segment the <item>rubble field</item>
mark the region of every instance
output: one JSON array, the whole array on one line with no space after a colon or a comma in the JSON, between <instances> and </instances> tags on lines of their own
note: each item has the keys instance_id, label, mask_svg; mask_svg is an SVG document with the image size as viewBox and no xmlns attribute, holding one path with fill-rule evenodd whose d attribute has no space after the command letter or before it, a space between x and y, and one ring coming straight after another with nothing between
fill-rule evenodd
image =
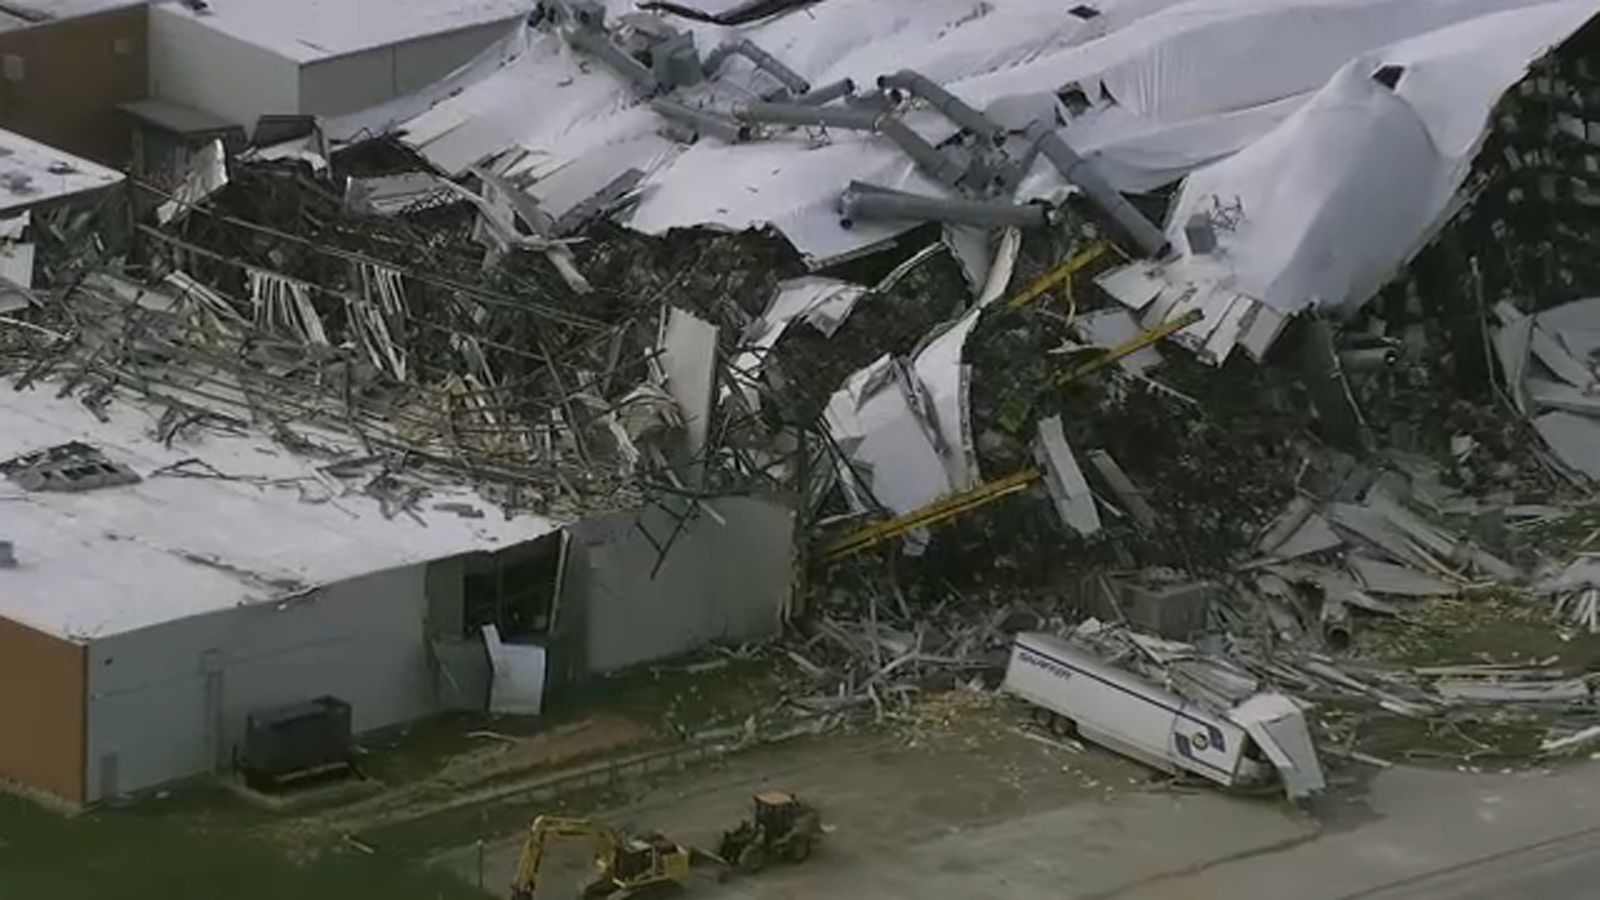
<instances>
[{"instance_id":1,"label":"rubble field","mask_svg":"<svg viewBox=\"0 0 1600 900\"><path fill-rule=\"evenodd\" d=\"M305 502L374 497L391 519L473 514L431 498L445 479L470 481L508 517L531 512L566 521L644 507L715 518L709 499L743 495L783 498L799 519L793 594L779 638L696 657L761 685L728 698L653 697L660 726L632 736L753 744L771 736L919 726L936 699L995 692L1017 633L1050 631L1218 715L1265 689L1285 693L1308 711L1319 749L1336 763L1524 764L1583 754L1600 740L1600 512L1593 489L1600 467L1600 272L1594 262L1596 35L1577 7L1552 4L1493 47L1494 76L1467 98L1441 89L1494 19L1406 30L1286 94L1302 104L1224 154L1169 173L1129 172L1114 146L1092 156L1105 177L1060 162L1054 132L1126 113L1110 93L1049 84L1045 119L1004 125L902 71L818 114L778 92L728 98L678 70L681 33L541 3L515 66L574 66L572 52L616 44L562 85L620 70L652 92L615 129L648 146L671 144L650 173L628 165L573 198L577 148L547 172L532 162L535 136L453 167L418 123L332 139L318 126L282 145L208 148L176 182L143 180L89 208L46 208L32 218L35 284L0 329L0 372L12 388L53 390L99 412L125 396L165 409L153 431L167 444L215 430L268 429L286 451L327 460ZM936 216L906 191L851 181L835 207L797 199L791 216L739 220L722 183L687 198L681 185L722 143L784 159L810 152L874 160L890 134L906 186L955 168ZM1394 135L1389 109L1431 140L1427 167L1394 149L1428 194L1396 212L1381 205L1392 186L1358 168ZM1348 166L1316 156L1318 128L1359 107ZM476 101L476 84L430 100L440 117ZM904 131L939 114L937 146ZM770 130L781 113L821 131ZM1335 198L1370 198L1366 223ZM174 476L238 480L238 474L190 468ZM894 226L849 215L892 207ZM330 446L335 433L366 451L354 457ZM1024 94L992 88L999 111ZM1267 253L1275 228L1298 241ZM777 183L800 177L773 162Z\"/></svg>"}]
</instances>

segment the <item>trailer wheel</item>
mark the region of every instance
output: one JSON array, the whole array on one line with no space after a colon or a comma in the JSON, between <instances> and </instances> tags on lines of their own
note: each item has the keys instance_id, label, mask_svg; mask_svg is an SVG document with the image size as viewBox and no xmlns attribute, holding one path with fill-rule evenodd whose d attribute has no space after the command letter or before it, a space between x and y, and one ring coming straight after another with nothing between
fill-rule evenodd
<instances>
[{"instance_id":1,"label":"trailer wheel","mask_svg":"<svg viewBox=\"0 0 1600 900\"><path fill-rule=\"evenodd\" d=\"M1050 730L1056 715L1049 710L1038 706L1034 706L1030 708L1030 718L1033 723L1043 729Z\"/></svg>"},{"instance_id":2,"label":"trailer wheel","mask_svg":"<svg viewBox=\"0 0 1600 900\"><path fill-rule=\"evenodd\" d=\"M1054 715L1050 717L1049 729L1055 736L1063 738L1072 738L1076 736L1078 730L1076 722L1068 717L1060 715Z\"/></svg>"}]
</instances>

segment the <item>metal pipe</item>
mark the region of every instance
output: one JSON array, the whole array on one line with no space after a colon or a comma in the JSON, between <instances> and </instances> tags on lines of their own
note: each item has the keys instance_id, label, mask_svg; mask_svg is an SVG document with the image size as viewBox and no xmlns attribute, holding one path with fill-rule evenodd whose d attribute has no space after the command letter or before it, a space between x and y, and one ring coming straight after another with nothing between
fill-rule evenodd
<instances>
[{"instance_id":1,"label":"metal pipe","mask_svg":"<svg viewBox=\"0 0 1600 900\"><path fill-rule=\"evenodd\" d=\"M1048 158L1066 180L1080 188L1088 198L1119 225L1148 256L1163 257L1170 251L1170 244L1164 233L1106 181L1093 164L1079 156L1056 131L1052 124L1037 120L1027 131L1027 137L1039 146L1040 152Z\"/></svg>"},{"instance_id":2,"label":"metal pipe","mask_svg":"<svg viewBox=\"0 0 1600 900\"><path fill-rule=\"evenodd\" d=\"M964 168L941 152L895 116L884 116L879 120L878 129L883 135L896 143L924 171L939 182L948 186L955 186L965 174Z\"/></svg>"},{"instance_id":3,"label":"metal pipe","mask_svg":"<svg viewBox=\"0 0 1600 900\"><path fill-rule=\"evenodd\" d=\"M1003 169L1004 173L1000 186L1001 194L1008 196L1014 194L1032 170L1040 154L1040 146L1038 142L1030 141L1027 145L1022 158Z\"/></svg>"},{"instance_id":4,"label":"metal pipe","mask_svg":"<svg viewBox=\"0 0 1600 900\"><path fill-rule=\"evenodd\" d=\"M845 78L816 89L795 98L793 102L805 105L820 105L828 103L835 99L852 95L855 90L855 84L852 79Z\"/></svg>"},{"instance_id":5,"label":"metal pipe","mask_svg":"<svg viewBox=\"0 0 1600 900\"><path fill-rule=\"evenodd\" d=\"M568 43L580 50L595 55L646 94L653 94L659 90L660 85L650 68L644 65L623 49L612 42L605 32L582 27L565 30L565 37Z\"/></svg>"},{"instance_id":6,"label":"metal pipe","mask_svg":"<svg viewBox=\"0 0 1600 900\"><path fill-rule=\"evenodd\" d=\"M1399 355L1395 347L1381 346L1375 347L1345 350L1338 353L1341 367L1346 373L1355 372L1369 372L1391 367L1398 361Z\"/></svg>"},{"instance_id":7,"label":"metal pipe","mask_svg":"<svg viewBox=\"0 0 1600 900\"><path fill-rule=\"evenodd\" d=\"M936 83L917 72L908 69L882 76L878 79L879 88L903 90L929 103L959 126L998 145L1006 139L1006 130Z\"/></svg>"},{"instance_id":8,"label":"metal pipe","mask_svg":"<svg viewBox=\"0 0 1600 900\"><path fill-rule=\"evenodd\" d=\"M1329 646L1337 651L1349 647L1353 637L1353 623L1349 610L1342 598L1334 596L1324 596L1320 612L1320 625L1323 636Z\"/></svg>"},{"instance_id":9,"label":"metal pipe","mask_svg":"<svg viewBox=\"0 0 1600 900\"><path fill-rule=\"evenodd\" d=\"M752 102L734 112L736 119L742 122L750 123L839 128L848 130L875 131L886 114L865 110L804 105L794 103Z\"/></svg>"},{"instance_id":10,"label":"metal pipe","mask_svg":"<svg viewBox=\"0 0 1600 900\"><path fill-rule=\"evenodd\" d=\"M766 72L781 83L794 95L802 95L811 91L810 83L779 60L747 39L738 39L721 44L712 50L703 61L702 68L707 77L714 76L726 59L733 55L742 55L756 67Z\"/></svg>"},{"instance_id":11,"label":"metal pipe","mask_svg":"<svg viewBox=\"0 0 1600 900\"><path fill-rule=\"evenodd\" d=\"M651 102L651 107L656 113L693 131L696 136L711 135L727 143L739 143L748 140L752 134L750 126L740 124L723 116L694 108L667 99L657 99Z\"/></svg>"},{"instance_id":12,"label":"metal pipe","mask_svg":"<svg viewBox=\"0 0 1600 900\"><path fill-rule=\"evenodd\" d=\"M988 227L1010 227L1037 228L1049 224L1050 216L1047 208L1039 204L1024 205L928 197L853 184L840 197L841 227L850 228L855 221L893 220L932 221Z\"/></svg>"}]
</instances>

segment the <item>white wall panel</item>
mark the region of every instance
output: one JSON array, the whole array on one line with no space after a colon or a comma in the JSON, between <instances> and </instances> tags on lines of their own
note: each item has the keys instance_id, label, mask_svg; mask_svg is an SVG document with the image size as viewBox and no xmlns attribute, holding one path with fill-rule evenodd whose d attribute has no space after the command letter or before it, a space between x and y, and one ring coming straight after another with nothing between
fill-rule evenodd
<instances>
[{"instance_id":1,"label":"white wall panel","mask_svg":"<svg viewBox=\"0 0 1600 900\"><path fill-rule=\"evenodd\" d=\"M292 60L211 29L158 3L150 8L150 93L158 98L194 107L251 129L261 114L290 114L299 112L299 65Z\"/></svg>"}]
</instances>

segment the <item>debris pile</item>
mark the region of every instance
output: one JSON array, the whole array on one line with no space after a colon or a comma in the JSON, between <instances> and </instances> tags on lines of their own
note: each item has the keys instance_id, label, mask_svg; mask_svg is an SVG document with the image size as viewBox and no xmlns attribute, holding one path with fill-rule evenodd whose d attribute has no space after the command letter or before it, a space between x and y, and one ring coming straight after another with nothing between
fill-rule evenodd
<instances>
[{"instance_id":1,"label":"debris pile","mask_svg":"<svg viewBox=\"0 0 1600 900\"><path fill-rule=\"evenodd\" d=\"M289 451L327 457L330 477L420 521L435 472L479 483L506 511L564 516L757 492L793 501L808 535L805 608L778 654L800 674L787 707L809 714L907 715L919 694L979 678L993 684L1018 631L1062 632L1195 702L1236 702L1244 685L1270 685L1317 707L1322 741L1361 759L1395 747L1396 719L1448 736L1464 754L1513 755L1564 744L1597 721L1585 660L1396 659L1373 655L1382 635L1424 629L1442 602L1491 612L1490 595L1596 632L1600 571L1533 538L1577 507L1600 474L1600 300L1587 216L1594 154L1592 4L1387 2L1322 12L1351 26L1308 33L1293 3L1246 15L1226 3L1208 20L1080 6L1040 24L1024 4L982 4L950 20L876 0L743 5L752 26L736 41L672 4L623 16L606 3L546 0L498 67L426 91L403 125L348 122L235 155L212 143L178 180L144 177L120 208L42 213L26 225L35 254L29 304L0 326L0 369L16 389L47 386L99 410L124 393L158 402L163 442L197 429L267 425ZM1280 36L1283 56L1224 79L1209 41L1227 27ZM1170 83L1170 53L1202 67ZM846 24L868 38L832 52Z\"/></svg>"}]
</instances>

